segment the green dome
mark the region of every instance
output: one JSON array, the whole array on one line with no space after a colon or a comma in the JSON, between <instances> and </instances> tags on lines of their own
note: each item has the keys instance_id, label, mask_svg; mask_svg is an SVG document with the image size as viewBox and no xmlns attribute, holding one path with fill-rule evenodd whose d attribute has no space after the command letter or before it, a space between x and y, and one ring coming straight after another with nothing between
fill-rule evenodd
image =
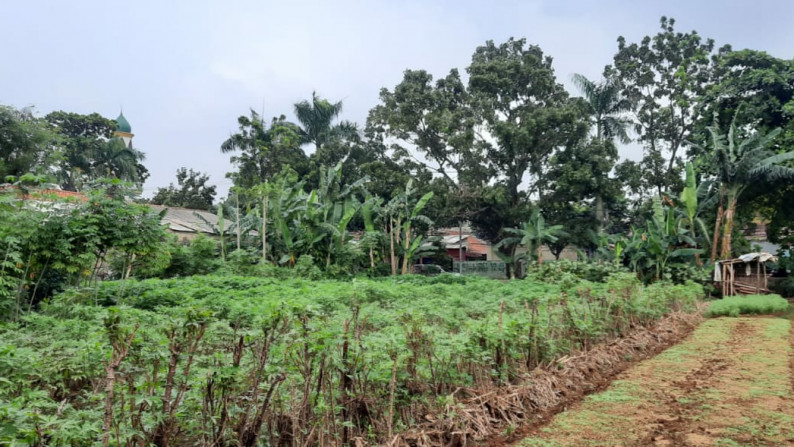
<instances>
[{"instance_id":1,"label":"green dome","mask_svg":"<svg viewBox=\"0 0 794 447\"><path fill-rule=\"evenodd\" d=\"M131 126L127 120L121 112L119 116L116 120L117 122L117 131L121 132L130 133L131 133Z\"/></svg>"}]
</instances>

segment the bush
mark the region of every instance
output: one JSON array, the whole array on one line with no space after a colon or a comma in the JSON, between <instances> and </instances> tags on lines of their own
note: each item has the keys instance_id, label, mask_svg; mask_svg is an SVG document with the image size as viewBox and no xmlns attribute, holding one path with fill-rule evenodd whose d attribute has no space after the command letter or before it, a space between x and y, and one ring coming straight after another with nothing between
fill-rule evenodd
<instances>
[{"instance_id":1,"label":"bush","mask_svg":"<svg viewBox=\"0 0 794 447\"><path fill-rule=\"evenodd\" d=\"M789 277L784 280L779 282L774 283L770 283L770 288L775 292L785 297L794 297L794 277Z\"/></svg>"},{"instance_id":2,"label":"bush","mask_svg":"<svg viewBox=\"0 0 794 447\"><path fill-rule=\"evenodd\" d=\"M608 277L613 274L626 272L629 271L622 266L614 263L600 262L592 262L561 260L559 261L547 262L541 265L533 263L528 266L527 277L541 281L557 283L565 278L569 274L579 279L601 283L606 282Z\"/></svg>"},{"instance_id":3,"label":"bush","mask_svg":"<svg viewBox=\"0 0 794 447\"><path fill-rule=\"evenodd\" d=\"M311 280L320 280L323 276L322 271L318 267L314 265L314 258L309 255L302 255L298 258L293 271L294 277Z\"/></svg>"},{"instance_id":4,"label":"bush","mask_svg":"<svg viewBox=\"0 0 794 447\"><path fill-rule=\"evenodd\" d=\"M708 317L751 315L783 314L789 311L789 303L779 295L772 294L770 295L751 295L726 297L720 300L712 302L705 314Z\"/></svg>"}]
</instances>

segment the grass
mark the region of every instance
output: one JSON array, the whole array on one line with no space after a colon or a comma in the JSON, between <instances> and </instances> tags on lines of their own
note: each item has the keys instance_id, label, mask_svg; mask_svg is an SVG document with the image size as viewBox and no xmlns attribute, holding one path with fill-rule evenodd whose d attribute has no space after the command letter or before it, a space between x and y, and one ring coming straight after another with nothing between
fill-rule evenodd
<instances>
[{"instance_id":1,"label":"grass","mask_svg":"<svg viewBox=\"0 0 794 447\"><path fill-rule=\"evenodd\" d=\"M789 312L789 303L779 295L771 294L769 295L751 295L726 297L720 300L712 302L705 314L708 317L713 317L728 316L735 317L741 315L781 315Z\"/></svg>"},{"instance_id":2,"label":"grass","mask_svg":"<svg viewBox=\"0 0 794 447\"><path fill-rule=\"evenodd\" d=\"M694 445L736 446L745 445L787 445L794 436L794 403L791 385L792 374L789 361L792 350L790 343L792 322L783 318L714 318L703 322L687 340L655 357L637 364L601 393L591 395L567 411L557 415L549 424L517 444L521 447L538 447L572 445L581 446L652 445L657 441L680 445L685 441Z\"/></svg>"}]
</instances>

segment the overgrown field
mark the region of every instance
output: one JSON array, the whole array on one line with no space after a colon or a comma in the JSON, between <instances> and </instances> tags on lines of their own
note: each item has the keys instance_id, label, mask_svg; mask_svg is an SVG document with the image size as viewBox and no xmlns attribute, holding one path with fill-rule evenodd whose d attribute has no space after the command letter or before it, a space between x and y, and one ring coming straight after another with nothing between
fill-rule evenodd
<instances>
[{"instance_id":1,"label":"overgrown field","mask_svg":"<svg viewBox=\"0 0 794 447\"><path fill-rule=\"evenodd\" d=\"M618 274L601 283L574 280L568 275L553 283L522 281L503 282L459 276L421 277L345 282L241 277L201 276L182 279L104 283L98 290L71 291L58 297L18 323L0 326L0 442L16 445L101 445L102 441L124 446L165 445L317 445L372 444L393 441L404 428L436 418L454 418L457 399L518 381L538 365L653 321L672 310L692 307L701 294L700 286L657 283L643 288L632 275Z\"/></svg>"},{"instance_id":2,"label":"overgrown field","mask_svg":"<svg viewBox=\"0 0 794 447\"><path fill-rule=\"evenodd\" d=\"M658 445L681 446L774 446L791 445L794 441L794 408L792 335L790 321L782 318L741 318L710 319L701 324L688 340L649 360L643 362L622 374L603 392L589 396L584 402L559 415L547 426L519 443L519 447L586 446L651 446Z\"/></svg>"}]
</instances>

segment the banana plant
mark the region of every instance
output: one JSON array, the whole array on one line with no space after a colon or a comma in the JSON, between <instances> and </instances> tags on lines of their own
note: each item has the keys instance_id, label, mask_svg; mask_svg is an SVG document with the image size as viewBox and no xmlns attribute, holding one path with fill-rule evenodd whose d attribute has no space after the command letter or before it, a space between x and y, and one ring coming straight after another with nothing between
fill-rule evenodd
<instances>
[{"instance_id":1,"label":"banana plant","mask_svg":"<svg viewBox=\"0 0 794 447\"><path fill-rule=\"evenodd\" d=\"M383 239L383 232L379 231L376 226L376 217L382 212L381 207L384 201L381 197L373 197L368 195L361 206L361 212L365 228L365 232L364 236L360 241L361 246L368 249L370 261L370 268L375 268L375 248L379 246Z\"/></svg>"},{"instance_id":2,"label":"banana plant","mask_svg":"<svg viewBox=\"0 0 794 447\"><path fill-rule=\"evenodd\" d=\"M412 197L416 191L413 187L413 180L409 178L404 191L394 197L386 206L384 212L388 216L387 231L389 235L390 257L393 275L397 274L398 259L400 254L398 250L402 251L402 261L401 274L409 273L409 263L417 254L422 244L423 235L412 235L413 222L423 222L432 226L432 221L424 215L420 214L422 210L433 197L433 192L426 193L414 204Z\"/></svg>"},{"instance_id":3,"label":"banana plant","mask_svg":"<svg viewBox=\"0 0 794 447\"><path fill-rule=\"evenodd\" d=\"M556 242L559 237L567 235L562 225L555 225L547 226L545 219L538 208L533 210L529 219L519 228L504 228L502 232L511 235L502 239L494 248L498 249L504 246L510 247L518 245L526 248L526 253L516 256L506 256L505 259L510 258L513 264L529 256L533 258L540 264L542 264L542 257L540 251L543 244Z\"/></svg>"},{"instance_id":4,"label":"banana plant","mask_svg":"<svg viewBox=\"0 0 794 447\"><path fill-rule=\"evenodd\" d=\"M714 193L712 186L714 182L706 181L697 184L693 164L689 161L686 166L686 178L685 187L678 198L673 198L674 202L680 209L691 236L696 241L701 241L704 250L709 242L709 232L700 216L703 211L710 209L715 205L718 199L718 195ZM700 258L700 254L696 254L695 258L698 265L702 265Z\"/></svg>"},{"instance_id":5,"label":"banana plant","mask_svg":"<svg viewBox=\"0 0 794 447\"><path fill-rule=\"evenodd\" d=\"M695 248L697 245L683 219L676 216L676 211L675 207L669 207L665 210L659 200L653 202L653 212L651 217L646 223L646 227L642 230L632 227L631 235L625 249L631 267L644 281L649 282L665 278L666 268L671 261L679 261L684 262L696 255L704 253L702 249Z\"/></svg>"}]
</instances>

